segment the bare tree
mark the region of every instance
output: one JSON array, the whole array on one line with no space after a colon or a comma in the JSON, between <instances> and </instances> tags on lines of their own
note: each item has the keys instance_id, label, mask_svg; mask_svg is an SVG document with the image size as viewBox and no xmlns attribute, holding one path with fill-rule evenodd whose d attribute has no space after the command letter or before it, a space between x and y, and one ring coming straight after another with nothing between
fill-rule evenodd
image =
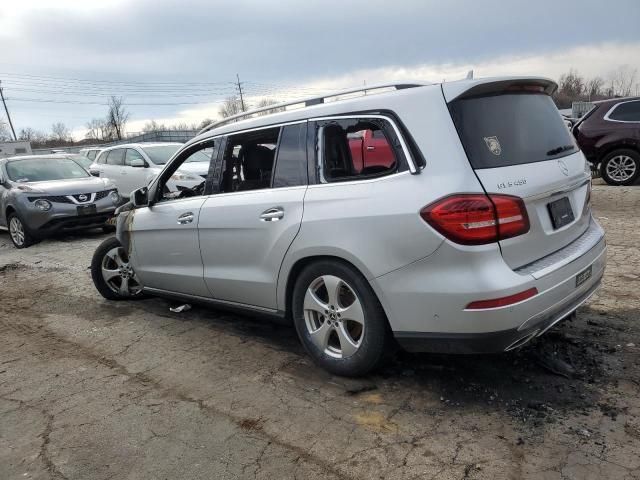
<instances>
[{"instance_id":1,"label":"bare tree","mask_svg":"<svg viewBox=\"0 0 640 480\"><path fill-rule=\"evenodd\" d=\"M111 96L108 103L107 125L109 126L111 131L115 134L115 137L119 140L123 138L125 127L130 115L124 107L124 101L122 97Z\"/></svg>"},{"instance_id":2,"label":"bare tree","mask_svg":"<svg viewBox=\"0 0 640 480\"><path fill-rule=\"evenodd\" d=\"M152 120L147 122L146 122L142 129L142 132L147 133L155 132L160 131L167 130L167 128L164 124L160 124L155 121L156 120Z\"/></svg>"},{"instance_id":3,"label":"bare tree","mask_svg":"<svg viewBox=\"0 0 640 480\"><path fill-rule=\"evenodd\" d=\"M52 131L51 135L52 139L61 142L67 142L71 140L71 135L70 131L63 122L57 122L52 125L51 130Z\"/></svg>"},{"instance_id":4,"label":"bare tree","mask_svg":"<svg viewBox=\"0 0 640 480\"><path fill-rule=\"evenodd\" d=\"M219 113L221 117L226 118L240 113L243 111L242 107L242 103L239 98L235 96L232 96L225 99L224 103L221 108L220 106Z\"/></svg>"},{"instance_id":5,"label":"bare tree","mask_svg":"<svg viewBox=\"0 0 640 480\"><path fill-rule=\"evenodd\" d=\"M612 95L624 97L632 95L636 86L638 69L633 69L628 65L622 65L610 74L611 86L611 91Z\"/></svg>"},{"instance_id":6,"label":"bare tree","mask_svg":"<svg viewBox=\"0 0 640 480\"><path fill-rule=\"evenodd\" d=\"M199 125L198 124L196 128L199 130L202 129L206 127L214 122L215 121L209 118L205 118L205 119L201 121Z\"/></svg>"},{"instance_id":7,"label":"bare tree","mask_svg":"<svg viewBox=\"0 0 640 480\"><path fill-rule=\"evenodd\" d=\"M106 130L106 120L98 118L94 118L87 122L85 126L87 129L87 133L85 134L85 138L93 140L106 140L105 136Z\"/></svg>"},{"instance_id":8,"label":"bare tree","mask_svg":"<svg viewBox=\"0 0 640 480\"><path fill-rule=\"evenodd\" d=\"M267 98L261 98L256 104L256 108L260 108L267 107L272 105L276 105L279 103L273 99ZM280 107L281 108L275 108L267 110L258 114L260 116L278 112L284 111L284 108Z\"/></svg>"},{"instance_id":9,"label":"bare tree","mask_svg":"<svg viewBox=\"0 0 640 480\"><path fill-rule=\"evenodd\" d=\"M26 127L21 129L18 135L19 140L27 141L39 143L46 141L46 135L40 131L34 129L30 127Z\"/></svg>"},{"instance_id":10,"label":"bare tree","mask_svg":"<svg viewBox=\"0 0 640 480\"><path fill-rule=\"evenodd\" d=\"M596 100L603 96L602 89L605 83L602 77L596 76L586 82L585 88L585 92L587 96L589 101Z\"/></svg>"},{"instance_id":11,"label":"bare tree","mask_svg":"<svg viewBox=\"0 0 640 480\"><path fill-rule=\"evenodd\" d=\"M0 122L0 141L8 141L12 140L9 129L8 124L4 123L5 122Z\"/></svg>"}]
</instances>

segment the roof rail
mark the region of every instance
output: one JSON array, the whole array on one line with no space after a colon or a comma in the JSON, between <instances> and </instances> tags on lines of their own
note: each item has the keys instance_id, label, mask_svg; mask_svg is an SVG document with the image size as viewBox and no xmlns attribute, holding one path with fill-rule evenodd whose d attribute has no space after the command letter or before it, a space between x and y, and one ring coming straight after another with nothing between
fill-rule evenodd
<instances>
[{"instance_id":1,"label":"roof rail","mask_svg":"<svg viewBox=\"0 0 640 480\"><path fill-rule=\"evenodd\" d=\"M405 83L376 84L338 91L324 95L303 99L299 99L262 107L227 117L219 121L211 123L199 131L198 135L221 126L262 112L274 110L283 109L288 106L302 104L306 107L325 103L326 99L354 93L365 92L386 88L394 88L398 90L423 86L427 85L426 83L408 82Z\"/></svg>"}]
</instances>

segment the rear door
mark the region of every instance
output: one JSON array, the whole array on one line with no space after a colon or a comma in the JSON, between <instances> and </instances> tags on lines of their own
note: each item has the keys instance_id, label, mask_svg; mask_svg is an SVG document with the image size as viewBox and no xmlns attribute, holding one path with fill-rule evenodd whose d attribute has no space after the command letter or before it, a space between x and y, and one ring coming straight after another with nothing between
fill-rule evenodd
<instances>
[{"instance_id":1,"label":"rear door","mask_svg":"<svg viewBox=\"0 0 640 480\"><path fill-rule=\"evenodd\" d=\"M282 127L275 152L273 167L261 168L262 173L272 169L271 179L267 178L264 183L246 181L249 169L249 154L238 154L238 143L247 153L252 147L247 142L260 145L268 142L240 134L229 138L223 158L222 191L207 198L202 207L198 225L205 280L211 294L215 299L273 310L277 310L276 289L279 271L286 252L297 234L302 220L304 196L307 188L306 122Z\"/></svg>"},{"instance_id":2,"label":"rear door","mask_svg":"<svg viewBox=\"0 0 640 480\"><path fill-rule=\"evenodd\" d=\"M146 185L147 169L147 162L139 152L132 148L127 148L124 159L124 165L121 174L121 178L120 182L121 186L121 193L129 197L131 192Z\"/></svg>"},{"instance_id":3,"label":"rear door","mask_svg":"<svg viewBox=\"0 0 640 480\"><path fill-rule=\"evenodd\" d=\"M512 195L522 198L525 204L530 224L529 233L499 242L503 256L509 267L517 268L539 259L564 247L579 237L589 227L590 213L586 207L590 190L590 177L583 154L579 150L548 93L548 86L523 81L517 84L499 82L494 85L485 85L462 94L449 103L449 109L470 163L486 192Z\"/></svg>"},{"instance_id":4,"label":"rear door","mask_svg":"<svg viewBox=\"0 0 640 480\"><path fill-rule=\"evenodd\" d=\"M125 149L117 148L107 152L106 162L102 167L100 176L111 179L116 185L119 191L128 197L129 193L122 190L121 186L122 182L122 170L124 163L124 159Z\"/></svg>"}]
</instances>

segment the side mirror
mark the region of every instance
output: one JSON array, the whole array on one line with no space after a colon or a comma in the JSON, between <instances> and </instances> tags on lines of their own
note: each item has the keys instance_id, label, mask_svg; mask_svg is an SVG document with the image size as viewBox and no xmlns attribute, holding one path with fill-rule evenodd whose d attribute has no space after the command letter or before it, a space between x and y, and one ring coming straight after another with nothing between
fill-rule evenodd
<instances>
[{"instance_id":1,"label":"side mirror","mask_svg":"<svg viewBox=\"0 0 640 480\"><path fill-rule=\"evenodd\" d=\"M132 167L139 168L143 168L147 166L145 161L141 158L135 158L131 160L130 166Z\"/></svg>"},{"instance_id":2,"label":"side mirror","mask_svg":"<svg viewBox=\"0 0 640 480\"><path fill-rule=\"evenodd\" d=\"M142 187L142 188L135 190L132 192L130 200L134 207L140 207L147 206L149 201L148 198L148 191L147 187Z\"/></svg>"}]
</instances>

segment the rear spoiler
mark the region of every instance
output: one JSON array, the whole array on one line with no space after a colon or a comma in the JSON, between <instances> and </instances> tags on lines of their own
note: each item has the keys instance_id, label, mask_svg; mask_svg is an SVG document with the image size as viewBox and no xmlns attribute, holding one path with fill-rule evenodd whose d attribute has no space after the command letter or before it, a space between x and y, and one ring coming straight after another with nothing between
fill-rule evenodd
<instances>
[{"instance_id":1,"label":"rear spoiler","mask_svg":"<svg viewBox=\"0 0 640 480\"><path fill-rule=\"evenodd\" d=\"M542 77L503 77L501 78L467 79L453 82L446 82L442 84L442 89L445 99L448 103L457 99L501 93L513 89L520 89L528 87L539 87L540 91L549 95L553 94L557 90L557 85L553 80Z\"/></svg>"}]
</instances>

